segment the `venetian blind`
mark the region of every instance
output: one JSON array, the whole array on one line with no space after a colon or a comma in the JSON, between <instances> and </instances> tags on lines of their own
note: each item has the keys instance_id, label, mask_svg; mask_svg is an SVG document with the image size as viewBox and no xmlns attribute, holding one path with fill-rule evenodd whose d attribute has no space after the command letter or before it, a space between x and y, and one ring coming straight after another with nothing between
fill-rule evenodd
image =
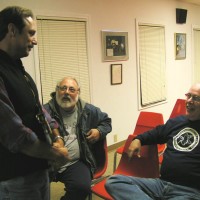
<instances>
[{"instance_id":1,"label":"venetian blind","mask_svg":"<svg viewBox=\"0 0 200 200\"><path fill-rule=\"evenodd\" d=\"M141 106L145 106L166 100L165 75L165 64L166 66L165 57L165 31L164 26L158 26L139 24L139 62L140 84Z\"/></svg>"},{"instance_id":2,"label":"venetian blind","mask_svg":"<svg viewBox=\"0 0 200 200\"><path fill-rule=\"evenodd\" d=\"M194 36L194 41L193 39L194 43L194 69L193 78L194 80L192 81L196 82L200 82L200 29L195 29L193 30Z\"/></svg>"},{"instance_id":3,"label":"venetian blind","mask_svg":"<svg viewBox=\"0 0 200 200\"><path fill-rule=\"evenodd\" d=\"M82 21L57 19L46 19L41 17L37 17L37 32L38 42L39 62L41 82L42 94L43 103L47 103L50 98L50 93L55 91L55 87L58 81L67 76L71 76L77 79L81 87L81 97L90 103L89 69L88 64L87 42L86 31L86 21Z\"/></svg>"}]
</instances>

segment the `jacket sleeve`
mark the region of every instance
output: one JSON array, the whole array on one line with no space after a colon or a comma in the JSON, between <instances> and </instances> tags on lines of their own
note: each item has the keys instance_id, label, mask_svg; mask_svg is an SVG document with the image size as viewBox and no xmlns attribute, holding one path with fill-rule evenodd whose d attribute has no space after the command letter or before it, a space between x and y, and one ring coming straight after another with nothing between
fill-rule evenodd
<instances>
[{"instance_id":1,"label":"jacket sleeve","mask_svg":"<svg viewBox=\"0 0 200 200\"><path fill-rule=\"evenodd\" d=\"M170 119L170 120L167 121L166 124L157 126L157 127L149 131L143 133L135 137L140 140L142 145L160 144L162 144L166 143L168 139L168 135L169 135L171 131L174 126L173 124L176 123L175 121Z\"/></svg>"},{"instance_id":2,"label":"jacket sleeve","mask_svg":"<svg viewBox=\"0 0 200 200\"><path fill-rule=\"evenodd\" d=\"M57 129L59 125L58 124L56 120L52 118L48 112L43 105L42 108L44 114L46 118L48 123L49 123L51 129L54 130L52 129Z\"/></svg>"},{"instance_id":3,"label":"jacket sleeve","mask_svg":"<svg viewBox=\"0 0 200 200\"><path fill-rule=\"evenodd\" d=\"M23 125L21 118L17 115L11 102L9 98L2 79L0 78L0 128L0 144L2 145L10 151L13 152L18 152L20 147L20 145L30 143L30 144L37 140L37 136L36 135L32 130L27 127Z\"/></svg>"},{"instance_id":4,"label":"jacket sleeve","mask_svg":"<svg viewBox=\"0 0 200 200\"><path fill-rule=\"evenodd\" d=\"M92 119L93 117L92 121L95 121L94 124L97 124L97 127L93 127L93 128L97 128L99 131L101 135L101 139L105 138L107 134L111 132L112 130L111 119L108 115L107 113L101 111L100 108L93 106L92 105L93 109L93 114Z\"/></svg>"}]
</instances>

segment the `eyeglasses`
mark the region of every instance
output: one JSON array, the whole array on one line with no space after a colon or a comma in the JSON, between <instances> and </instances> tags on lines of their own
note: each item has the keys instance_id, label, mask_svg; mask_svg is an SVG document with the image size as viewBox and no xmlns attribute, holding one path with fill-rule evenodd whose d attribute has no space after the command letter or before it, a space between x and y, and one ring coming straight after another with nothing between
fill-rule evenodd
<instances>
[{"instance_id":1,"label":"eyeglasses","mask_svg":"<svg viewBox=\"0 0 200 200\"><path fill-rule=\"evenodd\" d=\"M200 96L194 95L190 94L192 93L188 93L186 94L185 95L187 100L190 100L188 99L192 98L192 101L199 102L200 102Z\"/></svg>"},{"instance_id":2,"label":"eyeglasses","mask_svg":"<svg viewBox=\"0 0 200 200\"><path fill-rule=\"evenodd\" d=\"M72 94L76 92L76 91L79 91L79 89L77 90L76 89L72 87L62 86L57 86L57 90L58 89L61 91L68 91L66 90L70 91L68 92Z\"/></svg>"}]
</instances>

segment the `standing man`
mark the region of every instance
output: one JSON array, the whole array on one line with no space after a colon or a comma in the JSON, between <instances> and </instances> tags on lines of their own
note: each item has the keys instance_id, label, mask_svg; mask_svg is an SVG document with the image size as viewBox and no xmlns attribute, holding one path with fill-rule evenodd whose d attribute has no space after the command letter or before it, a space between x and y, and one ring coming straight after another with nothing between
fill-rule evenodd
<instances>
[{"instance_id":1,"label":"standing man","mask_svg":"<svg viewBox=\"0 0 200 200\"><path fill-rule=\"evenodd\" d=\"M52 147L47 141L48 136L46 131L43 126L47 127L47 123L42 125L37 117L44 118L44 114L40 105L38 97L38 93L34 82L30 76L25 70L20 59L27 56L33 47L37 42L35 37L36 27L32 12L27 9L15 6L4 8L0 13L0 125L0 200L10 199L11 200L49 200L49 189L48 166L48 161L55 164L58 168L68 161L68 155L66 150L63 146L62 138L58 137L58 132L56 132L56 123L48 116L47 116L54 133L53 139L55 143ZM55 147L59 145L61 148Z\"/></svg>"},{"instance_id":2,"label":"standing man","mask_svg":"<svg viewBox=\"0 0 200 200\"><path fill-rule=\"evenodd\" d=\"M78 82L73 78L69 77L65 77L58 83L56 87L56 92L51 93L52 99L44 106L50 114L59 124L59 129L60 133L64 138L65 142L71 161L66 164L59 169L56 176L56 180L64 183L67 191L65 196L61 197L61 200L85 200L87 196L90 192L92 175L95 171L96 167L96 159L99 159L94 157L95 149L96 145L103 145L103 141L108 133L111 132L111 120L108 115L95 106L85 102L79 98L80 92L80 88Z\"/></svg>"},{"instance_id":3,"label":"standing man","mask_svg":"<svg viewBox=\"0 0 200 200\"><path fill-rule=\"evenodd\" d=\"M200 200L200 83L195 83L186 94L186 116L180 116L168 120L165 125L159 126L152 130L137 136L130 145L128 155L131 159L132 155L140 156L141 145L162 144L167 143L167 147L165 151L161 168L161 177L156 179L150 178L142 178L127 176L115 175L110 177L105 185L107 190L115 200L134 200L132 199L141 200L159 200L163 199L168 200Z\"/></svg>"}]
</instances>

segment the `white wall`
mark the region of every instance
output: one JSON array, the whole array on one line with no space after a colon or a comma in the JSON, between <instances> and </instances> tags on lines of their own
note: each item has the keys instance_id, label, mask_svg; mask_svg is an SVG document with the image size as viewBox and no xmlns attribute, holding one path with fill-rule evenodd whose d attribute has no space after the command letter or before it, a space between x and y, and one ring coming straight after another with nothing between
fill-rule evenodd
<instances>
[{"instance_id":1,"label":"white wall","mask_svg":"<svg viewBox=\"0 0 200 200\"><path fill-rule=\"evenodd\" d=\"M164 119L167 120L177 97L182 99L192 83L192 25L200 25L200 6L183 3L173 0L99 0L31 0L0 0L1 9L6 6L13 5L17 5L26 7L32 9L35 15L74 17L87 17L89 24L89 56L91 79L91 85L92 103L108 113L112 119L113 131L108 136L108 145L114 144L113 135L118 134L118 141L125 140L128 135L132 133L139 113L138 107L137 90L138 86L137 82L136 37L135 19L144 22L160 23L166 25L166 62L167 82L168 102L164 104L146 109L146 111L160 112L164 114ZM102 62L101 43L101 36L100 31L106 29L124 31L128 32L129 38L129 60L116 62ZM182 32L187 34L186 60L175 60L174 55L174 32ZM110 64L115 63L123 63L123 84L112 86L110 84ZM37 83L39 84L37 70L38 65L37 52L37 48L34 55L33 51L28 58L23 59L24 64ZM175 8L182 8L188 10L187 19L187 23L182 25L176 24L176 17Z\"/></svg>"}]
</instances>

